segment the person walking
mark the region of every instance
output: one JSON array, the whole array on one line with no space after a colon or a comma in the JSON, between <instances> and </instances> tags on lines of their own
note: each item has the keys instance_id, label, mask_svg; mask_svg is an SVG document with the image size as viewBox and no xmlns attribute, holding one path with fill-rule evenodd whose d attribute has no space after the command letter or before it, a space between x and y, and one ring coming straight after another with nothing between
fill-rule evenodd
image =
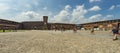
<instances>
[{"instance_id":1,"label":"person walking","mask_svg":"<svg viewBox=\"0 0 120 53\"><path fill-rule=\"evenodd\" d=\"M77 32L77 28L75 27L73 27L73 32L76 33Z\"/></svg>"},{"instance_id":2,"label":"person walking","mask_svg":"<svg viewBox=\"0 0 120 53\"><path fill-rule=\"evenodd\" d=\"M117 27L113 27L112 31L114 36L113 39L113 41L118 40L118 37L116 36L120 35L119 33L119 29Z\"/></svg>"},{"instance_id":3,"label":"person walking","mask_svg":"<svg viewBox=\"0 0 120 53\"><path fill-rule=\"evenodd\" d=\"M94 34L94 28L91 29L91 34Z\"/></svg>"}]
</instances>

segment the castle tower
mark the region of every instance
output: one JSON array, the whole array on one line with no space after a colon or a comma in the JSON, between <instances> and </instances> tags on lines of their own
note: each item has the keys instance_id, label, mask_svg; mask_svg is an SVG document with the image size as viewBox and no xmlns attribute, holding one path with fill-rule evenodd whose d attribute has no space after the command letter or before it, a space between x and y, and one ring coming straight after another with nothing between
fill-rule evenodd
<instances>
[{"instance_id":1,"label":"castle tower","mask_svg":"<svg viewBox=\"0 0 120 53\"><path fill-rule=\"evenodd\" d=\"M47 24L48 22L48 16L43 16L43 20L44 24Z\"/></svg>"},{"instance_id":2,"label":"castle tower","mask_svg":"<svg viewBox=\"0 0 120 53\"><path fill-rule=\"evenodd\" d=\"M46 30L48 29L48 24L47 26L48 20L48 16L43 16L43 21L44 25L43 29Z\"/></svg>"}]
</instances>

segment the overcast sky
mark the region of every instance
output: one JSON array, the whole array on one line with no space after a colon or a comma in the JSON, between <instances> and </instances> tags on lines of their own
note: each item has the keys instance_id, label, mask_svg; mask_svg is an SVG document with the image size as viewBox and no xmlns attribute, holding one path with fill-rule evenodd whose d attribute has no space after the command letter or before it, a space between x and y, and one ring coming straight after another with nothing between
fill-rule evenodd
<instances>
[{"instance_id":1,"label":"overcast sky","mask_svg":"<svg viewBox=\"0 0 120 53\"><path fill-rule=\"evenodd\" d=\"M119 18L120 20L120 0L0 0L0 19L4 19L16 21L20 22L23 21L42 21L42 17L45 16L49 16L49 22L53 22L56 23L54 22L65 23L81 23L92 22L104 20L118 19Z\"/></svg>"}]
</instances>

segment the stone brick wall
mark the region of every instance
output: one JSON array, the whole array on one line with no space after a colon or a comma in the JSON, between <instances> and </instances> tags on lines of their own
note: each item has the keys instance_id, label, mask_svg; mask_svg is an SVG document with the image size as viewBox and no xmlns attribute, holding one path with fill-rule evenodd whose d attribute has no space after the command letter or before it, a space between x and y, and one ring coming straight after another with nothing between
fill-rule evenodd
<instances>
[{"instance_id":1,"label":"stone brick wall","mask_svg":"<svg viewBox=\"0 0 120 53\"><path fill-rule=\"evenodd\" d=\"M36 21L32 22L22 22L22 29L29 30L42 30L44 25L43 22L39 21L38 22Z\"/></svg>"}]
</instances>

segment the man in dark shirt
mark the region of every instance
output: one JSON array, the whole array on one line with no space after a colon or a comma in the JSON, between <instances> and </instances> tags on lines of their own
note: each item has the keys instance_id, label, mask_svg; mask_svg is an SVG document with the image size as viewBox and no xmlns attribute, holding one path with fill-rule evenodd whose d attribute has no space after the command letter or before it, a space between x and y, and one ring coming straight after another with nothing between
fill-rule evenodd
<instances>
[{"instance_id":1,"label":"man in dark shirt","mask_svg":"<svg viewBox=\"0 0 120 53\"><path fill-rule=\"evenodd\" d=\"M113 41L118 40L117 35L119 35L119 29L115 27L112 29L112 30L114 37Z\"/></svg>"}]
</instances>

